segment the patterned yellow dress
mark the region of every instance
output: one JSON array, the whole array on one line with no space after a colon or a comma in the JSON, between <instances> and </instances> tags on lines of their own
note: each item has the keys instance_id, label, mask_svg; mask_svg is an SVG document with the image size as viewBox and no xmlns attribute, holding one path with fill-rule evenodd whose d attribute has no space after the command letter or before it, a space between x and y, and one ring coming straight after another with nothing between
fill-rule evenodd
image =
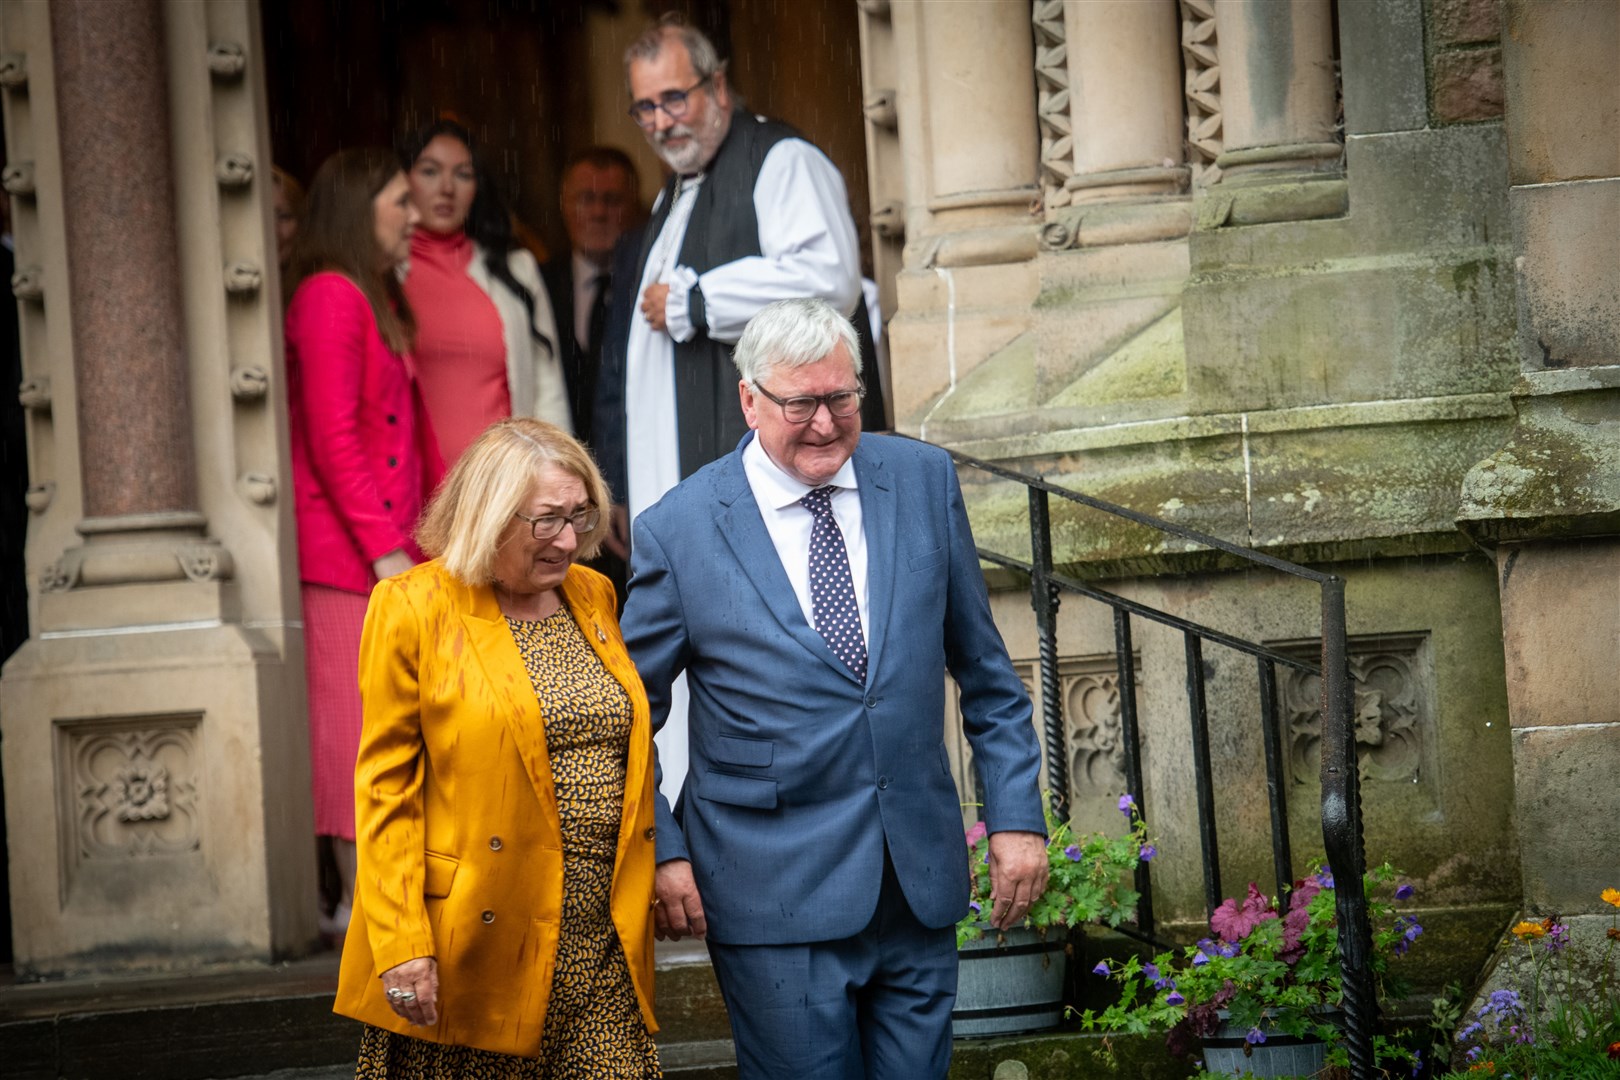
<instances>
[{"instance_id":1,"label":"patterned yellow dress","mask_svg":"<svg viewBox=\"0 0 1620 1080\"><path fill-rule=\"evenodd\" d=\"M654 1080L662 1076L656 1047L642 1019L624 953L611 920L610 891L622 810L632 706L622 687L603 667L565 606L540 622L507 618L542 708L563 837L563 905L553 982L539 1058L533 1059L426 1041L367 1026L362 1041L356 1080Z\"/></svg>"}]
</instances>

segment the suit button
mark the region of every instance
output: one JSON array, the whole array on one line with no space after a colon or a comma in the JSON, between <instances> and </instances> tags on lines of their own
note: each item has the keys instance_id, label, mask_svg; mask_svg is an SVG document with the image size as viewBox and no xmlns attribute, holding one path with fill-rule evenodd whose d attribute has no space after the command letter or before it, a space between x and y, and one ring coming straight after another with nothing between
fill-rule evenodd
<instances>
[{"instance_id":1,"label":"suit button","mask_svg":"<svg viewBox=\"0 0 1620 1080\"><path fill-rule=\"evenodd\" d=\"M389 499L384 499L383 504L385 509L392 509L392 501Z\"/></svg>"},{"instance_id":2,"label":"suit button","mask_svg":"<svg viewBox=\"0 0 1620 1080\"><path fill-rule=\"evenodd\" d=\"M869 709L877 708L878 700L874 697L868 697L865 701L865 706Z\"/></svg>"},{"instance_id":3,"label":"suit button","mask_svg":"<svg viewBox=\"0 0 1620 1080\"><path fill-rule=\"evenodd\" d=\"M492 836L489 841L489 846L492 851L498 851L502 850L503 844L501 838L497 836Z\"/></svg>"},{"instance_id":4,"label":"suit button","mask_svg":"<svg viewBox=\"0 0 1620 1080\"><path fill-rule=\"evenodd\" d=\"M388 467L397 467L398 461L397 457L393 456L389 456L387 460Z\"/></svg>"},{"instance_id":5,"label":"suit button","mask_svg":"<svg viewBox=\"0 0 1620 1080\"><path fill-rule=\"evenodd\" d=\"M494 923L495 918L495 913L491 910L486 910L482 912L481 919L486 925Z\"/></svg>"},{"instance_id":6,"label":"suit button","mask_svg":"<svg viewBox=\"0 0 1620 1080\"><path fill-rule=\"evenodd\" d=\"M885 776L879 776L877 785L880 790L886 789L889 785L889 778Z\"/></svg>"},{"instance_id":7,"label":"suit button","mask_svg":"<svg viewBox=\"0 0 1620 1080\"><path fill-rule=\"evenodd\" d=\"M656 827L648 827L644 833L645 838L650 841L655 839L656 835Z\"/></svg>"},{"instance_id":8,"label":"suit button","mask_svg":"<svg viewBox=\"0 0 1620 1080\"><path fill-rule=\"evenodd\" d=\"M397 424L397 418L395 414L387 414L386 418L386 422L391 425Z\"/></svg>"}]
</instances>

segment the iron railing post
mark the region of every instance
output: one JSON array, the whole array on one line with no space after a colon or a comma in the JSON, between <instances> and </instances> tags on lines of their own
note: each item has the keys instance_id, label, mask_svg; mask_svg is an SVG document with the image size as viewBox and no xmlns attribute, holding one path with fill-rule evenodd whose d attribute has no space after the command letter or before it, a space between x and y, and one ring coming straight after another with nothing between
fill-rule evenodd
<instances>
[{"instance_id":1,"label":"iron railing post","mask_svg":"<svg viewBox=\"0 0 1620 1080\"><path fill-rule=\"evenodd\" d=\"M1335 884L1346 1043L1354 1080L1372 1080L1375 1075L1374 1035L1379 1009L1370 964L1372 937L1364 884L1365 860L1357 758L1353 722L1353 687L1350 679L1343 579L1333 575L1322 586L1321 741L1322 824L1324 843Z\"/></svg>"},{"instance_id":2,"label":"iron railing post","mask_svg":"<svg viewBox=\"0 0 1620 1080\"><path fill-rule=\"evenodd\" d=\"M1186 686L1192 731L1192 741L1199 830L1202 851L1207 915L1212 917L1221 900L1221 876L1219 863L1217 830L1202 653L1202 639L1197 633L1185 632Z\"/></svg>"},{"instance_id":3,"label":"iron railing post","mask_svg":"<svg viewBox=\"0 0 1620 1080\"><path fill-rule=\"evenodd\" d=\"M1288 908L1293 875L1286 794L1288 774L1278 717L1276 663L1261 656L1257 661L1261 708L1262 732L1265 753L1272 833L1273 856L1278 902L1284 912Z\"/></svg>"},{"instance_id":4,"label":"iron railing post","mask_svg":"<svg viewBox=\"0 0 1620 1080\"><path fill-rule=\"evenodd\" d=\"M1038 629L1042 706L1047 772L1052 809L1059 822L1068 822L1070 806L1069 776L1056 642L1056 617L1059 605L1058 589L1050 580L1053 564L1049 503L1047 492L1029 488L1032 563L1031 596Z\"/></svg>"},{"instance_id":5,"label":"iron railing post","mask_svg":"<svg viewBox=\"0 0 1620 1080\"><path fill-rule=\"evenodd\" d=\"M1146 802L1136 701L1134 650L1129 612L1114 607L1115 645L1124 768L1127 789L1137 799L1139 812L1146 820ZM1143 936L1152 937L1154 930L1151 872L1148 862L1138 862L1135 872L1135 887L1139 894L1137 926Z\"/></svg>"}]
</instances>

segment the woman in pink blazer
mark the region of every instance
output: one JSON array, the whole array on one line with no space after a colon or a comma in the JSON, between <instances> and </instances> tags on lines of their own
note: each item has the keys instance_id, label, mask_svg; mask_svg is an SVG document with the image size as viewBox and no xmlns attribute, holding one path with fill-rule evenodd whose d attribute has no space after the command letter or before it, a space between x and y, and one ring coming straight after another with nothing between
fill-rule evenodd
<instances>
[{"instance_id":1,"label":"woman in pink blazer","mask_svg":"<svg viewBox=\"0 0 1620 1080\"><path fill-rule=\"evenodd\" d=\"M361 729L361 706L357 681L359 642L369 594L376 581L407 569L423 557L411 538L417 518L444 469L417 387L410 354L415 325L395 270L407 257L418 214L409 199L409 186L396 158L386 150L363 148L339 152L323 164L314 179L289 266L291 297L286 316L286 351L292 462L306 646L312 774L317 835L331 837L342 884L342 898L325 929L340 935L347 925L355 872L354 770Z\"/></svg>"}]
</instances>

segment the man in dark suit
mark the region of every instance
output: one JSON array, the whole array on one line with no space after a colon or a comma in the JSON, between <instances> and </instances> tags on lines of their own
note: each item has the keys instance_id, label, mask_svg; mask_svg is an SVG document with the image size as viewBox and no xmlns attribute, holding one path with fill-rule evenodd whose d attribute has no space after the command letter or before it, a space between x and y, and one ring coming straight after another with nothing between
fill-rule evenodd
<instances>
[{"instance_id":1,"label":"man in dark suit","mask_svg":"<svg viewBox=\"0 0 1620 1080\"><path fill-rule=\"evenodd\" d=\"M676 808L658 796L656 924L662 936L705 936L731 1018L741 1078L926 1080L947 1073L957 965L953 925L968 911L969 881L959 802L944 744L946 674L957 681L964 726L984 787L994 901L986 917L999 928L1018 923L1044 888L1047 869L1038 781L1040 758L1028 699L996 629L952 461L942 450L910 439L862 434L859 344L848 317L820 299L771 303L749 322L734 352L741 409L750 430L734 452L698 471L634 521L633 581L622 625L659 727L669 711L672 682L684 672L689 690L690 767Z\"/></svg>"},{"instance_id":2,"label":"man in dark suit","mask_svg":"<svg viewBox=\"0 0 1620 1080\"><path fill-rule=\"evenodd\" d=\"M548 261L541 270L556 318L574 434L588 445L592 443L593 406L601 346L612 292L610 263L617 241L638 217L638 176L630 156L615 148L595 145L573 156L563 176L560 201L570 250Z\"/></svg>"}]
</instances>

